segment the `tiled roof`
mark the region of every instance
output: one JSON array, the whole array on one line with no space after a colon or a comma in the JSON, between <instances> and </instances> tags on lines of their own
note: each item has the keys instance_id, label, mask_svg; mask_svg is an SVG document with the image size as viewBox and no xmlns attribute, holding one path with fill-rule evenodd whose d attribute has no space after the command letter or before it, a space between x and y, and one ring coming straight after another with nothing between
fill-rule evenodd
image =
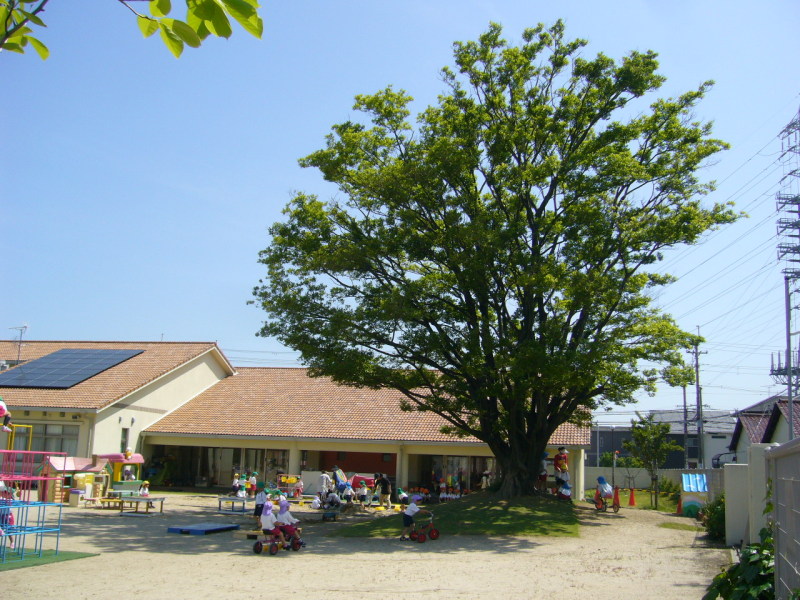
<instances>
[{"instance_id":1,"label":"tiled roof","mask_svg":"<svg viewBox=\"0 0 800 600\"><path fill-rule=\"evenodd\" d=\"M191 360L216 348L216 344L211 342L185 343L159 342L81 342L23 341L21 347L14 341L0 341L0 360L16 361L18 356L24 361L33 360L65 348L84 349L138 349L144 352L67 389L53 389L0 387L0 394L10 409L17 407L83 409L100 409L127 395ZM220 351L221 360L226 360Z\"/></svg>"},{"instance_id":2,"label":"tiled roof","mask_svg":"<svg viewBox=\"0 0 800 600\"><path fill-rule=\"evenodd\" d=\"M239 368L236 375L225 379L146 429L147 433L250 437L394 441L480 443L474 438L459 438L443 434L439 430L446 422L437 415L427 412L404 412L399 407L403 397L399 392L341 386L324 377L310 378L304 368ZM572 425L563 425L554 434L551 444L589 445L590 430Z\"/></svg>"},{"instance_id":3,"label":"tiled roof","mask_svg":"<svg viewBox=\"0 0 800 600\"><path fill-rule=\"evenodd\" d=\"M800 433L800 401L793 399L793 412L794 430L795 434ZM781 400L776 403L779 410L785 420L789 423L789 405L788 400Z\"/></svg>"},{"instance_id":4,"label":"tiled roof","mask_svg":"<svg viewBox=\"0 0 800 600\"><path fill-rule=\"evenodd\" d=\"M741 413L739 416L740 421L751 443L761 443L763 439L769 420L769 413L765 414L749 414Z\"/></svg>"}]
</instances>

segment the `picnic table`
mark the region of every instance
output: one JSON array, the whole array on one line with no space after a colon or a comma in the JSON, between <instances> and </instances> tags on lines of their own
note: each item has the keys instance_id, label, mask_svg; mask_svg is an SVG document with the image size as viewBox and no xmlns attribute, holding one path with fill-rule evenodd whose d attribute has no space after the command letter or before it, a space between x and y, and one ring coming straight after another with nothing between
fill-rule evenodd
<instances>
[{"instance_id":1,"label":"picnic table","mask_svg":"<svg viewBox=\"0 0 800 600\"><path fill-rule=\"evenodd\" d=\"M244 498L233 496L220 496L218 499L218 512L223 513L246 513L247 511L246 504L249 498ZM228 504L229 506L223 509L223 504Z\"/></svg>"},{"instance_id":2,"label":"picnic table","mask_svg":"<svg viewBox=\"0 0 800 600\"><path fill-rule=\"evenodd\" d=\"M120 514L123 514L125 509L124 504L128 503L130 508L136 508L130 513L139 513L139 507L143 502L145 506L145 512L139 514L149 514L150 504L159 503L159 512L163 514L163 503L166 497L140 496L132 496L120 500Z\"/></svg>"}]
</instances>

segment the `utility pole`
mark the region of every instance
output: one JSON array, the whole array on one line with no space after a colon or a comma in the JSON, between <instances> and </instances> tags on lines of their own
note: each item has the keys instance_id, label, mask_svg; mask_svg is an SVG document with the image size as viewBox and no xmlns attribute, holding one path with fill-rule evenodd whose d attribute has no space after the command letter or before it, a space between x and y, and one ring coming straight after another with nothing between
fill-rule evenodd
<instances>
[{"instance_id":1,"label":"utility pole","mask_svg":"<svg viewBox=\"0 0 800 600\"><path fill-rule=\"evenodd\" d=\"M683 397L683 437L684 459L684 468L689 469L688 460L688 410L687 401L686 384L682 385Z\"/></svg>"},{"instance_id":2,"label":"utility pole","mask_svg":"<svg viewBox=\"0 0 800 600\"><path fill-rule=\"evenodd\" d=\"M788 214L788 218L780 218L777 224L778 234L784 237L787 241L778 245L778 258L784 260L786 265L783 270L785 287L786 323L786 348L785 369L778 355L778 369L772 368L771 374L775 380L787 385L789 441L795 439L794 416L794 395L795 381L799 374L798 365L793 363L791 336L799 332L791 332L791 283L800 279L800 270L796 263L800 263L800 196L797 192L797 183L800 177L800 110L797 115L781 132L782 147L781 160L784 167L783 185L784 191L776 195L778 209Z\"/></svg>"},{"instance_id":3,"label":"utility pole","mask_svg":"<svg viewBox=\"0 0 800 600\"><path fill-rule=\"evenodd\" d=\"M699 358L700 354L707 354L707 351L699 351L699 342L695 342L693 351L695 370L696 409L696 424L698 448L698 468L704 468L704 448L703 437L704 433L703 420L702 389L700 383L700 379ZM697 328L699 337L700 330L699 325Z\"/></svg>"}]
</instances>

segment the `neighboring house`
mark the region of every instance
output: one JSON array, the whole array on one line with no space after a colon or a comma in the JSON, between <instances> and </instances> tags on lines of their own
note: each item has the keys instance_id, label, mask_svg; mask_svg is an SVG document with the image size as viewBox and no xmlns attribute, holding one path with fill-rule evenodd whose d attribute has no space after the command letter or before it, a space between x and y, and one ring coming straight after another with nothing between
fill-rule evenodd
<instances>
[{"instance_id":1,"label":"neighboring house","mask_svg":"<svg viewBox=\"0 0 800 600\"><path fill-rule=\"evenodd\" d=\"M387 473L401 485L430 487L434 478L458 479L463 487L476 488L484 471L496 472L494 458L486 445L471 437L461 438L439 432L445 420L430 412L400 411L403 396L396 391L343 387L326 378L310 378L303 368L233 368L215 344L110 342L24 342L21 351L22 364L64 349L143 350L136 355L66 389L2 387L4 374L0 372L0 392L13 412L15 425L33 425L33 449L61 450L79 456L122 451L128 446L144 455L150 464L168 470L173 483L184 485L229 485L232 473L253 469L270 480L280 471L295 474L337 466L346 471ZM555 431L548 448L552 456L561 444L569 449L573 483L578 490L583 488L583 454L589 443L589 429L567 424ZM19 348L15 342L0 342L0 360L15 360ZM18 448L25 440L20 435L15 442Z\"/></svg>"},{"instance_id":2,"label":"neighboring house","mask_svg":"<svg viewBox=\"0 0 800 600\"><path fill-rule=\"evenodd\" d=\"M729 448L746 462L749 447L756 443L783 443L789 441L789 406L787 396L773 396L740 411L736 425ZM793 400L794 430L796 435L800 434L800 400Z\"/></svg>"},{"instance_id":3,"label":"neighboring house","mask_svg":"<svg viewBox=\"0 0 800 600\"><path fill-rule=\"evenodd\" d=\"M732 456L728 456L728 448L735 428L736 418L730 411L712 410L703 410L702 460L700 460L700 444L698 440L697 413L695 409L687 410L686 420L682 408L673 410L655 410L650 412L654 417L654 421L668 423L670 427L669 439L685 450L669 452L664 468L669 469L683 469L687 464L689 468L696 468L701 465L705 468L717 467L726 462L731 462Z\"/></svg>"}]
</instances>

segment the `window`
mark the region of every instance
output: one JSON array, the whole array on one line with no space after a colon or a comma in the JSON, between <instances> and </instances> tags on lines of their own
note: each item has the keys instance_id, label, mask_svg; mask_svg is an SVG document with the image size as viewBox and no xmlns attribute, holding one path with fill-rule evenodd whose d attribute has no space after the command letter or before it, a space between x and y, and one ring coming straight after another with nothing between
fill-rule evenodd
<instances>
[{"instance_id":1,"label":"window","mask_svg":"<svg viewBox=\"0 0 800 600\"><path fill-rule=\"evenodd\" d=\"M64 452L69 456L74 456L78 455L77 447L78 445L79 425L43 425L34 425L32 431L31 450L36 451Z\"/></svg>"},{"instance_id":2,"label":"window","mask_svg":"<svg viewBox=\"0 0 800 600\"><path fill-rule=\"evenodd\" d=\"M126 451L129 446L130 428L122 428L121 432L120 447L120 452L123 453Z\"/></svg>"}]
</instances>

